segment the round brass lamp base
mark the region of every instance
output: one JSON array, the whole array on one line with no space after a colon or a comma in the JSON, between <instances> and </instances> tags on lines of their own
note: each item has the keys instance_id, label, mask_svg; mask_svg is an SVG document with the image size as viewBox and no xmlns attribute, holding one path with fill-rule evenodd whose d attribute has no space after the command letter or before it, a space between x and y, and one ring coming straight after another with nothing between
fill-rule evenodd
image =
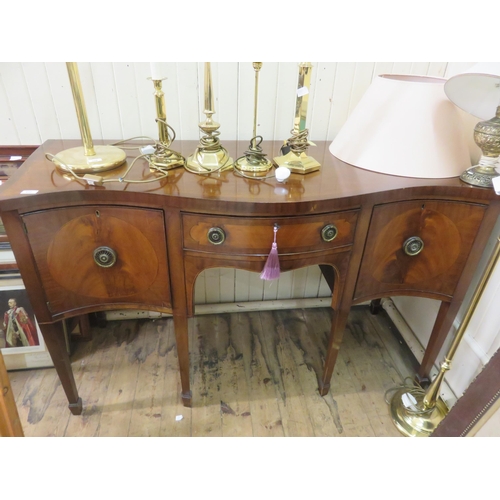
<instances>
[{"instance_id":1,"label":"round brass lamp base","mask_svg":"<svg viewBox=\"0 0 500 500\"><path fill-rule=\"evenodd\" d=\"M460 178L462 181L472 185L480 187L491 188L493 185L492 178L500 176L500 172L499 174L494 167L484 167L479 165L470 168L463 172Z\"/></svg>"},{"instance_id":2,"label":"round brass lamp base","mask_svg":"<svg viewBox=\"0 0 500 500\"><path fill-rule=\"evenodd\" d=\"M441 422L448 412L447 407L441 399L438 399L434 408L428 409L424 408L423 401L425 393L417 393L412 390L411 395L416 401L413 405L409 405L407 401L409 392L408 388L402 388L395 393L391 401L390 409L393 422L398 430L404 435L408 437L429 437L440 422Z\"/></svg>"},{"instance_id":3,"label":"round brass lamp base","mask_svg":"<svg viewBox=\"0 0 500 500\"><path fill-rule=\"evenodd\" d=\"M264 175L264 176L272 169L273 165L271 161L265 158L258 162L249 161L246 157L242 157L234 163L234 168L240 171L250 175L254 174L255 178Z\"/></svg>"},{"instance_id":4,"label":"round brass lamp base","mask_svg":"<svg viewBox=\"0 0 500 500\"><path fill-rule=\"evenodd\" d=\"M125 162L126 158L126 153L122 150L114 146L94 146L95 155L85 155L85 150L83 146L64 150L59 153L53 158L53 162L60 171L81 174L103 172L117 167Z\"/></svg>"}]
</instances>

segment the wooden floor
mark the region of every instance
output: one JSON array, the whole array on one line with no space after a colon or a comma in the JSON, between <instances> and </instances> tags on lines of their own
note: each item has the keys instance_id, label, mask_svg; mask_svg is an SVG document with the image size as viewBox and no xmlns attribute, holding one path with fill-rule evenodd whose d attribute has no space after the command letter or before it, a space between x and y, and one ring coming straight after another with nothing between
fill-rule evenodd
<instances>
[{"instance_id":1,"label":"wooden floor","mask_svg":"<svg viewBox=\"0 0 500 500\"><path fill-rule=\"evenodd\" d=\"M190 410L180 403L180 383L172 319L118 321L108 322L106 328L92 327L93 341L76 343L71 360L84 409L82 416L72 416L67 408L66 398L53 368L8 372L26 436L320 436L341 437L364 436L400 436L392 423L384 395L387 390L401 384L405 377L415 374L415 361L409 350L394 334L394 328L384 311L374 317L366 306L352 309L332 381L330 393L323 398L318 394L316 374L320 372L331 319L331 309L285 310L198 316L190 321L190 341L193 406Z\"/></svg>"}]
</instances>

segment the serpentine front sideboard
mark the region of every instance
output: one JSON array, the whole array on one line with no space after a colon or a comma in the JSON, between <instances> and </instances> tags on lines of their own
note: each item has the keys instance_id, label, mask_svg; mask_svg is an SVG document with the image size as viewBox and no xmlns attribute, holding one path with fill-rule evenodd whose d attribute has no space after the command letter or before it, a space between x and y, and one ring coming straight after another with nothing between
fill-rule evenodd
<instances>
[{"instance_id":1,"label":"serpentine front sideboard","mask_svg":"<svg viewBox=\"0 0 500 500\"><path fill-rule=\"evenodd\" d=\"M194 284L198 274L209 267L230 267L261 273L272 245L274 224L278 224L277 243L282 272L318 264L332 290L333 321L322 374L318 374L320 394L327 393L351 305L388 296L407 295L438 299L442 302L418 375L427 376L457 314L500 209L500 198L491 190L469 186L457 179L414 179L386 175L355 168L331 156L326 142L310 148L309 154L322 164L320 170L306 175L294 174L283 184L272 178L263 181L243 178L230 171L203 177L180 168L170 171L169 177L149 183L110 182L94 187L59 172L45 156L82 144L78 141L51 141L42 144L0 190L0 212L20 271L46 343L74 414L81 414L82 408L64 339L61 320L94 312L115 309L144 309L173 314L184 406L191 406L188 330L188 318L194 315ZM129 174L132 180L154 179L157 174L150 172L147 163L139 160ZM235 160L245 152L248 142L228 142L224 145ZM177 142L174 147L187 157L196 149L197 141ZM104 173L105 178L119 179L127 166ZM278 155L281 144L267 143L269 158ZM136 156L129 153L128 164Z\"/></svg>"}]
</instances>

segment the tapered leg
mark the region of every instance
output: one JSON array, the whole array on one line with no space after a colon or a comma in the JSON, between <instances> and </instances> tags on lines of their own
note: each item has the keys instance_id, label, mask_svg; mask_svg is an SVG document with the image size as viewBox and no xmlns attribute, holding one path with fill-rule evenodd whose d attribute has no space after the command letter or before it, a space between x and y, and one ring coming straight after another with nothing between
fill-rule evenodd
<instances>
[{"instance_id":1,"label":"tapered leg","mask_svg":"<svg viewBox=\"0 0 500 500\"><path fill-rule=\"evenodd\" d=\"M332 320L332 324L330 337L326 355L323 374L321 378L318 382L320 395L325 396L328 392L330 388L330 382L333 372L339 351L347 321L349 311L348 309L344 311L336 311Z\"/></svg>"},{"instance_id":2,"label":"tapered leg","mask_svg":"<svg viewBox=\"0 0 500 500\"><path fill-rule=\"evenodd\" d=\"M181 397L184 406L191 407L192 394L190 388L190 381L189 372L190 368L189 359L188 324L187 315L182 314L173 314L176 342L179 364L181 383Z\"/></svg>"},{"instance_id":3,"label":"tapered leg","mask_svg":"<svg viewBox=\"0 0 500 500\"><path fill-rule=\"evenodd\" d=\"M69 355L67 351L62 322L58 322L53 324L41 324L39 325L56 370L66 395L69 402L69 408L72 414L79 415L82 413L82 401L78 393L70 361Z\"/></svg>"},{"instance_id":4,"label":"tapered leg","mask_svg":"<svg viewBox=\"0 0 500 500\"><path fill-rule=\"evenodd\" d=\"M442 302L427 346L416 378L420 381L424 381L425 379L429 379L432 368L446 339L449 328L443 326L450 307L450 303Z\"/></svg>"}]
</instances>

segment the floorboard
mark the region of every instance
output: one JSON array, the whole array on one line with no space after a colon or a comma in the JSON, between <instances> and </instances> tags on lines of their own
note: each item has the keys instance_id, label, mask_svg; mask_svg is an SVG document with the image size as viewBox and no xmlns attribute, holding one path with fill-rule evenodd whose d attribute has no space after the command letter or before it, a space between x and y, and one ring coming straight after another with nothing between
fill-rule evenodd
<instances>
[{"instance_id":1,"label":"floorboard","mask_svg":"<svg viewBox=\"0 0 500 500\"><path fill-rule=\"evenodd\" d=\"M317 381L324 361L332 314L330 308L267 311L198 316L189 321L193 408L183 408L180 397L180 380L172 319L110 321L104 327L92 326L92 340L76 344L71 358L75 377L84 406L83 415L70 415L64 393L53 368L8 372L26 436L102 436L285 437L401 437L391 421L385 393L414 374L417 366L411 351L400 340L394 327L384 310L374 317L367 307L359 306L352 309L332 379L330 393L323 397L318 394Z\"/></svg>"}]
</instances>

